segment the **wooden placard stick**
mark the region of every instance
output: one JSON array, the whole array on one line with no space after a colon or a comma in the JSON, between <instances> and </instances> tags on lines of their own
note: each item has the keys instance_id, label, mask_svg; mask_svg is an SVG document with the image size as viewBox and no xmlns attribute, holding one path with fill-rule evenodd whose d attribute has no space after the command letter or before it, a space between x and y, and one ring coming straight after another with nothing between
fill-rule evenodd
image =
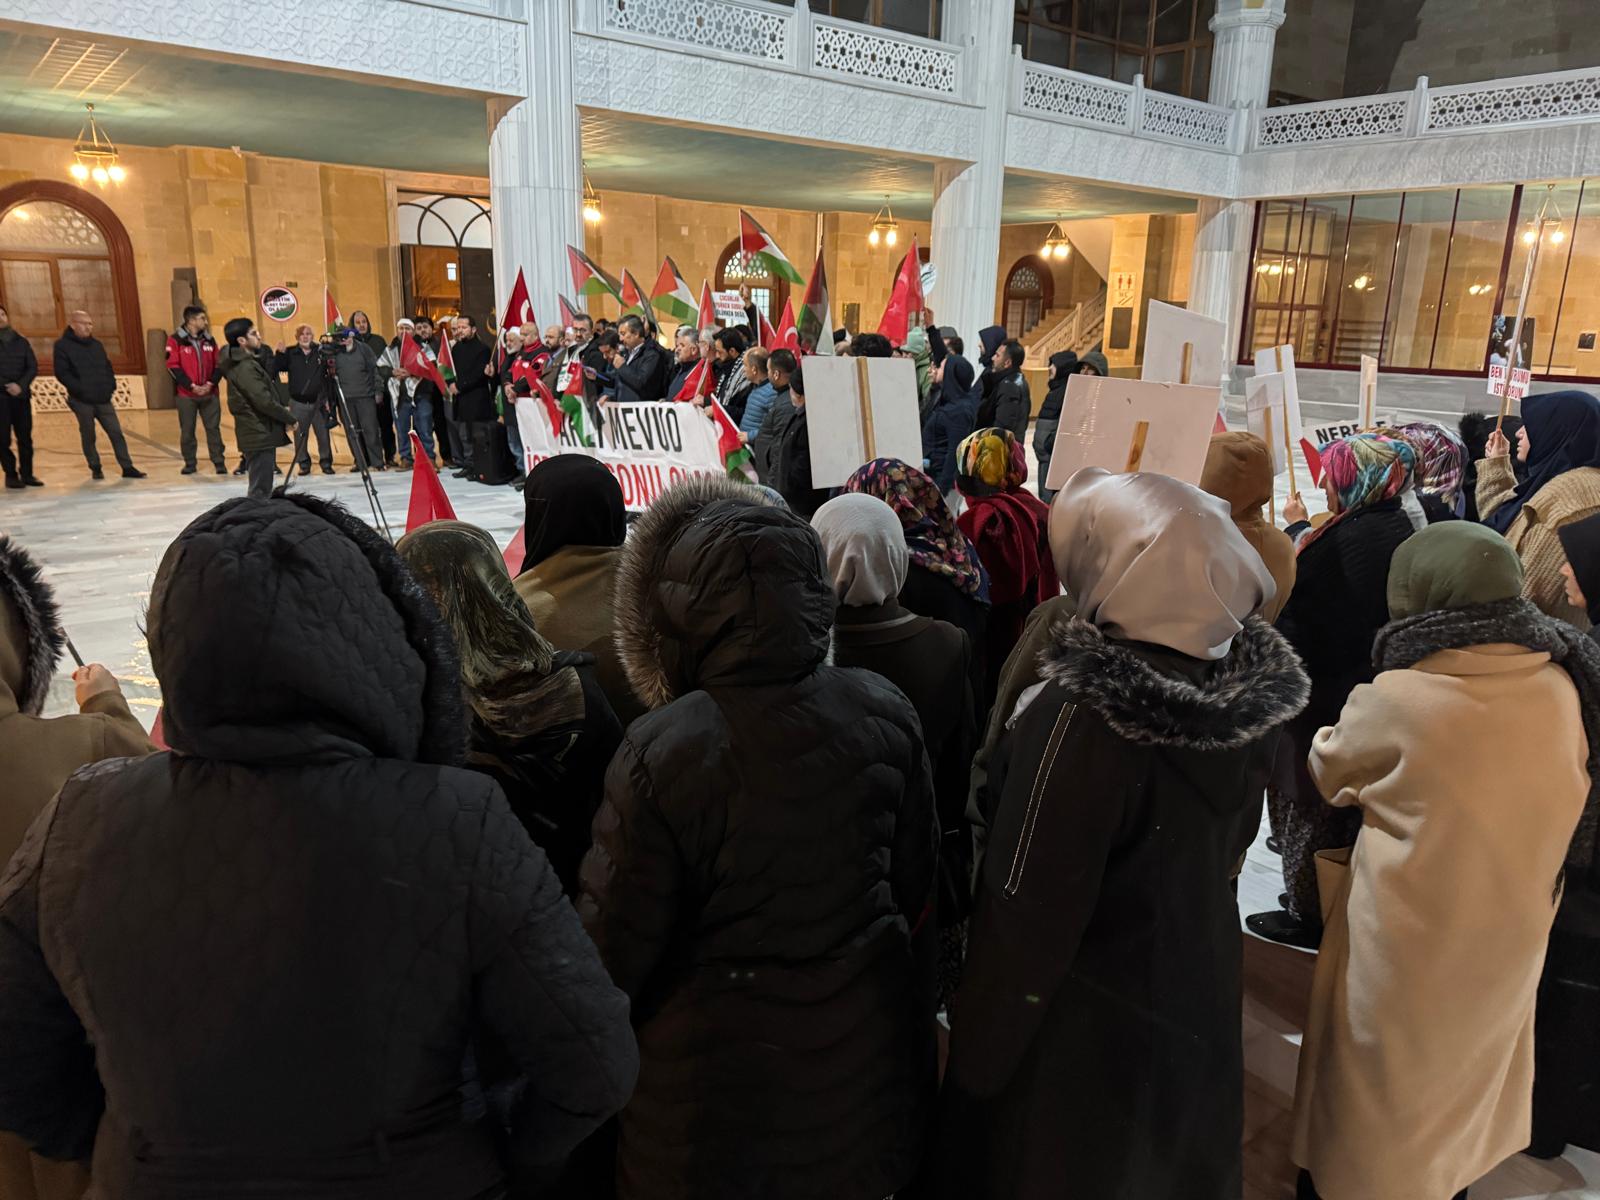
<instances>
[{"instance_id":1,"label":"wooden placard stick","mask_svg":"<svg viewBox=\"0 0 1600 1200\"><path fill-rule=\"evenodd\" d=\"M1289 480L1291 496L1298 495L1293 456L1288 408L1289 400L1285 389L1283 402L1284 406L1283 437Z\"/></svg>"},{"instance_id":2,"label":"wooden placard stick","mask_svg":"<svg viewBox=\"0 0 1600 1200\"><path fill-rule=\"evenodd\" d=\"M1265 441L1268 446L1270 455L1273 442L1272 413L1270 407L1262 410L1264 425ZM1275 525L1276 521L1275 512L1275 486L1273 492L1269 494L1269 523Z\"/></svg>"},{"instance_id":3,"label":"wooden placard stick","mask_svg":"<svg viewBox=\"0 0 1600 1200\"><path fill-rule=\"evenodd\" d=\"M1363 401L1363 428L1367 429L1376 428L1375 413L1375 384L1369 382L1366 386Z\"/></svg>"},{"instance_id":4,"label":"wooden placard stick","mask_svg":"<svg viewBox=\"0 0 1600 1200\"><path fill-rule=\"evenodd\" d=\"M1193 343L1185 342L1182 348L1180 375L1180 384L1189 385L1191 380L1193 349Z\"/></svg>"},{"instance_id":5,"label":"wooden placard stick","mask_svg":"<svg viewBox=\"0 0 1600 1200\"><path fill-rule=\"evenodd\" d=\"M876 459L875 431L868 374L868 360L862 356L855 359L858 388L858 405L865 463Z\"/></svg>"},{"instance_id":6,"label":"wooden placard stick","mask_svg":"<svg viewBox=\"0 0 1600 1200\"><path fill-rule=\"evenodd\" d=\"M1125 469L1125 473L1133 473L1139 470L1145 448L1150 422L1141 420L1136 423L1130 443L1129 451Z\"/></svg>"}]
</instances>

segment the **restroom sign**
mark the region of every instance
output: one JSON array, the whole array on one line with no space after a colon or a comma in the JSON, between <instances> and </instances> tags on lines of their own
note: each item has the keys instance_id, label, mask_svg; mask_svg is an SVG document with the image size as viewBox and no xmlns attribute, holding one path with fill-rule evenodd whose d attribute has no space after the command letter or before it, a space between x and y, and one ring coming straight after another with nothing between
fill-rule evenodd
<instances>
[{"instance_id":1,"label":"restroom sign","mask_svg":"<svg viewBox=\"0 0 1600 1200\"><path fill-rule=\"evenodd\" d=\"M272 286L263 291L260 298L260 307L267 317L275 321L286 322L294 317L298 310L298 302L295 293L286 286Z\"/></svg>"}]
</instances>

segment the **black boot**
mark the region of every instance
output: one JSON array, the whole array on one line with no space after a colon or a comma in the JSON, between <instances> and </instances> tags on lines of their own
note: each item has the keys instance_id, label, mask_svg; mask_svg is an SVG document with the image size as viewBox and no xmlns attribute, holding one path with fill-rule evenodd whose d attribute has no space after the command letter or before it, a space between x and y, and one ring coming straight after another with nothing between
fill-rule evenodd
<instances>
[{"instance_id":1,"label":"black boot","mask_svg":"<svg viewBox=\"0 0 1600 1200\"><path fill-rule=\"evenodd\" d=\"M1305 1170L1300 1170L1297 1177L1296 1185L1295 1200L1320 1200L1313 1183L1311 1175Z\"/></svg>"},{"instance_id":2,"label":"black boot","mask_svg":"<svg viewBox=\"0 0 1600 1200\"><path fill-rule=\"evenodd\" d=\"M16 475L5 475L4 486L9 489L21 490L26 486L20 477Z\"/></svg>"}]
</instances>

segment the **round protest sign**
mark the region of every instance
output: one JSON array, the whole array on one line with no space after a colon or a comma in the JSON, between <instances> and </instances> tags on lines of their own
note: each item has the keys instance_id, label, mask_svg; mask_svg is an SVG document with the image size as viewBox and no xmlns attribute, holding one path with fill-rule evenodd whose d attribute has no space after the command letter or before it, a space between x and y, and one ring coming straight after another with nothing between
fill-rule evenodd
<instances>
[{"instance_id":1,"label":"round protest sign","mask_svg":"<svg viewBox=\"0 0 1600 1200\"><path fill-rule=\"evenodd\" d=\"M261 309L270 320L285 322L293 318L298 310L298 302L295 293L287 287L273 286L264 290L260 298Z\"/></svg>"}]
</instances>

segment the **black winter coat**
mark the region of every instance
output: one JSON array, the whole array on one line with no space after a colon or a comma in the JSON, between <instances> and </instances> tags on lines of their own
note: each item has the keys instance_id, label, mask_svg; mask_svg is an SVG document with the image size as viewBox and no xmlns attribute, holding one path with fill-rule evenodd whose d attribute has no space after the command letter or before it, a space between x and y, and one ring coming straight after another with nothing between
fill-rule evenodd
<instances>
[{"instance_id":1,"label":"black winter coat","mask_svg":"<svg viewBox=\"0 0 1600 1200\"><path fill-rule=\"evenodd\" d=\"M626 1100L638 1064L624 997L612 986L542 853L530 842L491 780L451 766L465 745L458 670L447 631L392 549L346 510L302 494L279 500L231 500L196 519L169 548L152 592L148 620L152 662L162 685L170 753L101 763L76 775L36 821L0 883L0 1125L52 1157L94 1156L95 1193L120 1200L178 1200L247 1195L274 1200L453 1200L490 1194L521 1167L556 1162ZM482 1086L518 1078L507 1113L488 1118L468 1065L475 1060Z\"/></svg>"},{"instance_id":2,"label":"black winter coat","mask_svg":"<svg viewBox=\"0 0 1600 1200\"><path fill-rule=\"evenodd\" d=\"M286 374L288 394L291 399L304 404L315 404L322 400L325 393L327 376L322 357L314 345L310 353L303 352L297 344L275 354L273 369L275 378L277 374Z\"/></svg>"},{"instance_id":3,"label":"black winter coat","mask_svg":"<svg viewBox=\"0 0 1600 1200\"><path fill-rule=\"evenodd\" d=\"M276 378L274 357L269 354L264 366L262 358L239 346L223 347L219 357L219 369L227 384L227 407L235 422L235 438L240 454L273 449L289 444L288 427L294 420L292 412L286 407L284 385Z\"/></svg>"},{"instance_id":4,"label":"black winter coat","mask_svg":"<svg viewBox=\"0 0 1600 1200\"><path fill-rule=\"evenodd\" d=\"M1251 803L1250 771L1271 732L1306 703L1307 679L1283 637L1252 617L1223 661L1208 664L1157 647L1114 641L1080 620L1057 624L1044 663L1045 685L1001 743L989 775L999 802L979 886L965 975L952 1009L953 1031L929 1191L948 1200L1058 1200L1067 1193L1103 1200L1238 1200L1242 1190L1241 938L1230 882L1238 814Z\"/></svg>"},{"instance_id":5,"label":"black winter coat","mask_svg":"<svg viewBox=\"0 0 1600 1200\"><path fill-rule=\"evenodd\" d=\"M53 371L67 392L69 399L93 405L111 404L116 383L114 370L102 343L95 337L81 338L68 326L53 346Z\"/></svg>"},{"instance_id":6,"label":"black winter coat","mask_svg":"<svg viewBox=\"0 0 1600 1200\"><path fill-rule=\"evenodd\" d=\"M655 709L631 724L609 772L579 908L615 980L632 996L643 1062L638 1089L621 1116L616 1189L625 1200L880 1200L906 1184L917 1166L935 1083L932 892L937 834L928 769L915 713L903 695L873 674L825 665L835 604L817 536L802 520L727 479L699 478L674 488L640 519L625 549L616 598L619 647L636 692Z\"/></svg>"},{"instance_id":7,"label":"black winter coat","mask_svg":"<svg viewBox=\"0 0 1600 1200\"><path fill-rule=\"evenodd\" d=\"M15 383L21 386L21 399L27 402L31 393L31 385L39 372L35 353L29 340L14 329L0 330L0 392L4 384Z\"/></svg>"},{"instance_id":8,"label":"black winter coat","mask_svg":"<svg viewBox=\"0 0 1600 1200\"><path fill-rule=\"evenodd\" d=\"M1001 374L978 408L974 429L995 427L1009 429L1019 442L1024 442L1031 411L1030 387L1019 369Z\"/></svg>"},{"instance_id":9,"label":"black winter coat","mask_svg":"<svg viewBox=\"0 0 1600 1200\"><path fill-rule=\"evenodd\" d=\"M829 490L814 487L808 421L805 408L793 405L786 390L775 403L783 403L789 410L777 429L772 447L771 474L768 484L778 492L793 511L809 520L829 497Z\"/></svg>"},{"instance_id":10,"label":"black winter coat","mask_svg":"<svg viewBox=\"0 0 1600 1200\"><path fill-rule=\"evenodd\" d=\"M496 421L498 414L495 406L491 378L484 373L491 360L491 348L476 336L470 336L451 345L456 377L456 389L454 419L460 422L483 423Z\"/></svg>"},{"instance_id":11,"label":"black winter coat","mask_svg":"<svg viewBox=\"0 0 1600 1200\"><path fill-rule=\"evenodd\" d=\"M974 695L982 706L982 699L987 693L987 632L991 605L959 589L948 576L941 575L912 562L899 596L900 607L911 612L953 625L966 634L971 651L971 666ZM987 721L987 709L980 707L978 715L980 725Z\"/></svg>"},{"instance_id":12,"label":"black winter coat","mask_svg":"<svg viewBox=\"0 0 1600 1200\"><path fill-rule=\"evenodd\" d=\"M618 384L617 401L622 402L660 401L665 398L665 391L671 368L671 361L659 344L648 335L632 359L614 370Z\"/></svg>"}]
</instances>

